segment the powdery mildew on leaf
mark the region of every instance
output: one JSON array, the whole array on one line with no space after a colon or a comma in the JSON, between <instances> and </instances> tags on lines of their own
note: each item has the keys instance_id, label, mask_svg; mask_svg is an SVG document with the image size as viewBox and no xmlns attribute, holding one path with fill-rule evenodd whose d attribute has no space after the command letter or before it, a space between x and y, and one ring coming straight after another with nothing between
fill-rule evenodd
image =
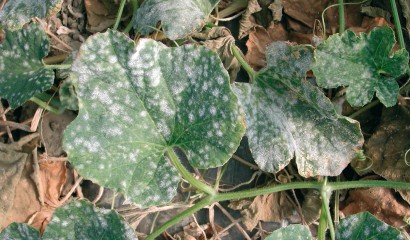
<instances>
[{"instance_id":1,"label":"powdery mildew on leaf","mask_svg":"<svg viewBox=\"0 0 410 240\"><path fill-rule=\"evenodd\" d=\"M370 239L387 240L403 240L405 239L398 230L379 220L368 212L363 212L357 214L351 215L341 220L336 231L336 239L341 240L359 239L364 240Z\"/></svg>"},{"instance_id":2,"label":"powdery mildew on leaf","mask_svg":"<svg viewBox=\"0 0 410 240\"><path fill-rule=\"evenodd\" d=\"M43 240L68 239L78 240L89 239L105 239L128 240L133 240L137 239L135 232L127 222L113 210L95 208L91 203L82 200L78 201L72 202L61 208L57 208L43 235Z\"/></svg>"},{"instance_id":3,"label":"powdery mildew on leaf","mask_svg":"<svg viewBox=\"0 0 410 240\"><path fill-rule=\"evenodd\" d=\"M387 107L392 106L396 104L399 87L395 79L404 74L408 66L409 56L408 52L404 49L399 50L391 54L392 49L395 44L394 31L388 27L380 27L373 30L368 34L362 33L357 37L354 32L347 30L341 35L335 34L328 38L323 44L319 45L315 51L316 64L313 69L315 76L320 87L333 88L341 86L348 86L346 94L348 102L353 106L362 106L371 101L375 92L380 101Z\"/></svg>"},{"instance_id":4,"label":"powdery mildew on leaf","mask_svg":"<svg viewBox=\"0 0 410 240\"><path fill-rule=\"evenodd\" d=\"M237 148L244 131L243 116L237 103L237 99L230 88L228 75L216 54L202 47L186 46L178 48L168 48L163 44L150 40L141 40L135 48L133 42L122 34L109 30L108 32L90 37L80 50L79 57L73 63L71 78L76 81L80 112L78 116L65 132L65 147L70 159L82 175L98 181L102 185L123 192L136 202L144 206L158 204L170 201L175 194L179 178L177 172L163 156L165 151L179 146L186 153L191 164L196 167L205 168L219 166L225 163Z\"/></svg>"},{"instance_id":5,"label":"powdery mildew on leaf","mask_svg":"<svg viewBox=\"0 0 410 240\"><path fill-rule=\"evenodd\" d=\"M203 25L212 11L219 1L220 0L145 0L134 14L133 23L134 21L134 28L142 34L148 34L154 31L158 22L161 22L161 25L167 37L171 39L175 39L182 38L199 28Z\"/></svg>"},{"instance_id":6,"label":"powdery mildew on leaf","mask_svg":"<svg viewBox=\"0 0 410 240\"><path fill-rule=\"evenodd\" d=\"M311 240L312 238L309 228L303 225L299 224L292 224L274 231L274 232L265 238L265 240Z\"/></svg>"},{"instance_id":7,"label":"powdery mildew on leaf","mask_svg":"<svg viewBox=\"0 0 410 240\"><path fill-rule=\"evenodd\" d=\"M42 27L38 24L31 24L25 29L14 32L6 31L6 37L0 46L0 97L8 100L11 107L14 108L22 104L37 93L42 92L50 88L54 79L54 74L53 70L45 69L42 60L48 53L49 49L49 44L47 36Z\"/></svg>"},{"instance_id":8,"label":"powdery mildew on leaf","mask_svg":"<svg viewBox=\"0 0 410 240\"><path fill-rule=\"evenodd\" d=\"M29 240L39 240L41 239L39 231L38 231L29 225L25 223L13 223L8 226L1 232L0 233L0 239L5 240L16 240L20 239Z\"/></svg>"},{"instance_id":9,"label":"powdery mildew on leaf","mask_svg":"<svg viewBox=\"0 0 410 240\"><path fill-rule=\"evenodd\" d=\"M62 0L43 0L39 1L35 0L9 0L7 2L2 10L0 10L0 22L5 25L8 30L13 31L17 30L23 27L24 24L28 22L34 17L43 18L52 13L59 11L61 6Z\"/></svg>"},{"instance_id":10,"label":"powdery mildew on leaf","mask_svg":"<svg viewBox=\"0 0 410 240\"><path fill-rule=\"evenodd\" d=\"M284 168L295 155L300 175L307 177L319 175L326 176L334 176L339 174L349 163L354 156L355 151L363 145L363 138L360 131L359 123L351 119L337 115L331 103L321 91L304 80L298 82L296 79L290 79L275 73L281 70L269 68L258 75L255 84L237 83L234 89L240 99L246 115L247 133L250 148L257 164L265 171L276 172Z\"/></svg>"}]
</instances>

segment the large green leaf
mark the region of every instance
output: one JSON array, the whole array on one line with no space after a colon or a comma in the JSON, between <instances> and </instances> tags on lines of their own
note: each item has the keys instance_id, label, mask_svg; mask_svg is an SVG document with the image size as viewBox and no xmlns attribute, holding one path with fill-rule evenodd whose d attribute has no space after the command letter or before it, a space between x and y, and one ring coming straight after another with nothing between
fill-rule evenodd
<instances>
[{"instance_id":1,"label":"large green leaf","mask_svg":"<svg viewBox=\"0 0 410 240\"><path fill-rule=\"evenodd\" d=\"M39 240L41 239L40 234L37 230L25 223L13 223L8 226L1 232L0 233L0 239L3 240L23 240L21 239L28 240Z\"/></svg>"},{"instance_id":2,"label":"large green leaf","mask_svg":"<svg viewBox=\"0 0 410 240\"><path fill-rule=\"evenodd\" d=\"M121 240L126 240L137 239L136 235L130 225L113 210L101 209L95 208L91 203L84 201L77 201L68 204L61 208L57 208L43 235L43 240L51 240L64 238L65 239L81 240L84 239L104 239L108 240L112 239Z\"/></svg>"},{"instance_id":3,"label":"large green leaf","mask_svg":"<svg viewBox=\"0 0 410 240\"><path fill-rule=\"evenodd\" d=\"M148 34L154 31L157 24L160 21L163 30L168 38L173 39L183 38L203 25L211 12L220 0L145 0L134 15L134 28L143 34Z\"/></svg>"},{"instance_id":4,"label":"large green leaf","mask_svg":"<svg viewBox=\"0 0 410 240\"><path fill-rule=\"evenodd\" d=\"M24 24L28 22L34 17L43 18L52 13L58 12L61 7L62 0L43 0L39 1L35 0L9 0L7 2L2 10L0 10L0 21L2 25L5 25L8 30L13 31L17 30L23 27Z\"/></svg>"},{"instance_id":5,"label":"large green leaf","mask_svg":"<svg viewBox=\"0 0 410 240\"><path fill-rule=\"evenodd\" d=\"M168 201L174 196L179 176L164 156L164 152L178 146L186 153L191 164L196 167L205 168L219 166L225 163L237 148L244 132L243 118L235 96L230 88L228 75L216 53L204 48L189 45L177 48L169 48L158 42L142 39L134 49L134 43L121 33L110 30L103 34L97 34L87 40L80 50L79 57L73 63L71 78L77 82L76 90L78 94L80 111L78 116L65 132L65 145L69 158L83 176L97 180L102 185L124 192L136 202L142 205L153 205Z\"/></svg>"},{"instance_id":6,"label":"large green leaf","mask_svg":"<svg viewBox=\"0 0 410 240\"><path fill-rule=\"evenodd\" d=\"M284 227L274 231L274 232L265 238L265 240L311 240L312 238L311 234L308 228L305 226L298 224L293 224L286 227Z\"/></svg>"},{"instance_id":7,"label":"large green leaf","mask_svg":"<svg viewBox=\"0 0 410 240\"><path fill-rule=\"evenodd\" d=\"M362 146L363 139L358 122L348 118L338 115L335 111L331 103L320 90L301 78L303 73L308 69L309 63L297 63L298 58L307 54L306 48L301 47L279 52L267 59L279 58L295 64L274 64L273 68L269 60L268 68L258 73L255 84L241 83L236 83L234 89L238 96L245 111L249 145L256 162L263 171L276 172L284 168L295 155L300 175L307 177L318 175L331 176L338 175L349 163L354 156L356 150Z\"/></svg>"},{"instance_id":8,"label":"large green leaf","mask_svg":"<svg viewBox=\"0 0 410 240\"><path fill-rule=\"evenodd\" d=\"M22 239L33 240L41 239L45 240L66 239L75 240L92 239L109 240L113 239L120 240L132 240L137 239L136 235L130 225L113 210L101 209L96 208L90 203L82 200L80 201L72 202L61 208L56 209L51 220L48 224L42 238L37 230L26 224L22 223L14 223L10 225L0 233L0 239L5 240L18 240Z\"/></svg>"},{"instance_id":9,"label":"large green leaf","mask_svg":"<svg viewBox=\"0 0 410 240\"><path fill-rule=\"evenodd\" d=\"M45 69L42 59L48 54L49 48L49 44L47 36L42 27L38 24L30 24L27 28L14 32L6 31L6 37L0 47L0 97L8 100L12 108L18 107L37 93L42 92L50 88L54 79L54 74L53 70Z\"/></svg>"},{"instance_id":10,"label":"large green leaf","mask_svg":"<svg viewBox=\"0 0 410 240\"><path fill-rule=\"evenodd\" d=\"M313 69L315 76L320 87L333 88L341 86L348 86L346 94L348 102L354 106L362 106L367 103L372 99L375 92L380 101L387 107L392 106L396 104L399 87L395 79L404 74L408 66L409 56L408 52L404 49L399 50L390 54L395 43L394 33L392 29L388 27L382 27L373 29L368 35L362 32L360 36L356 36L354 32L347 30L341 35L335 34L330 37L322 44L318 46L315 52L316 64Z\"/></svg>"},{"instance_id":11,"label":"large green leaf","mask_svg":"<svg viewBox=\"0 0 410 240\"><path fill-rule=\"evenodd\" d=\"M379 220L368 212L364 212L352 215L351 215L341 220L336 231L336 239L341 240L349 240L353 239L368 240L372 239L383 240L403 240L405 239L398 230Z\"/></svg>"}]
</instances>

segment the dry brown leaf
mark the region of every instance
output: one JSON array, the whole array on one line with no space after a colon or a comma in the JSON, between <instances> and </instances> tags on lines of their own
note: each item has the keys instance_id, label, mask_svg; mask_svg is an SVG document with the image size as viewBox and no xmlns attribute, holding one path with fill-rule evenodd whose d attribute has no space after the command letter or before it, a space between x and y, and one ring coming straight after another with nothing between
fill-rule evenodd
<instances>
[{"instance_id":1,"label":"dry brown leaf","mask_svg":"<svg viewBox=\"0 0 410 240\"><path fill-rule=\"evenodd\" d=\"M321 19L321 14L324 9L328 6L330 0L324 0L320 1L314 0L283 0L283 8L285 13L292 18L301 23L308 28L313 29L314 25L316 19ZM298 31L297 29L293 29L291 30Z\"/></svg>"},{"instance_id":2,"label":"dry brown leaf","mask_svg":"<svg viewBox=\"0 0 410 240\"><path fill-rule=\"evenodd\" d=\"M373 162L372 170L379 175L389 180L394 181L410 182L410 166L407 165L404 158L405 153L410 147L410 112L409 108L398 106L385 109L382 115L381 123L375 132L365 146L365 151L368 156ZM400 190L399 191L404 200L410 203L410 191ZM410 161L410 153L406 156Z\"/></svg>"},{"instance_id":3,"label":"dry brown leaf","mask_svg":"<svg viewBox=\"0 0 410 240\"><path fill-rule=\"evenodd\" d=\"M236 210L240 210L243 218L243 224L245 225L246 229L250 231L253 230L259 221L279 222L291 215L293 211L293 207L286 197L286 193L281 192L264 195L260 195L256 197L252 201L245 199L236 201L232 201L229 205L229 207Z\"/></svg>"},{"instance_id":4,"label":"dry brown leaf","mask_svg":"<svg viewBox=\"0 0 410 240\"><path fill-rule=\"evenodd\" d=\"M398 228L407 224L403 220L404 217L410 217L410 209L408 205L404 205L400 203L395 199L394 194L392 189L382 188L372 188L370 189L365 189L351 190L347 202L347 206L341 210L344 215L347 216L361 212L367 211L373 214L374 216L390 225Z\"/></svg>"},{"instance_id":5,"label":"dry brown leaf","mask_svg":"<svg viewBox=\"0 0 410 240\"><path fill-rule=\"evenodd\" d=\"M87 25L87 30L91 32L99 32L104 30L110 27L114 24L119 6L120 1L112 0L84 0L85 4L88 22ZM126 19L126 18L130 17L131 13L128 9L133 9L128 7L124 8L123 16L122 20Z\"/></svg>"},{"instance_id":6,"label":"dry brown leaf","mask_svg":"<svg viewBox=\"0 0 410 240\"><path fill-rule=\"evenodd\" d=\"M319 219L322 203L321 199L320 194L317 190L308 190L306 194L304 196L304 200L302 206L302 211L304 218L305 222L309 225Z\"/></svg>"},{"instance_id":7,"label":"dry brown leaf","mask_svg":"<svg viewBox=\"0 0 410 240\"><path fill-rule=\"evenodd\" d=\"M288 40L288 33L282 24L278 24L270 27L266 30L260 27L257 27L254 32L250 33L249 39L246 44L248 50L245 57L246 61L256 70L260 70L262 68L266 66L266 47L270 44L275 41L284 41Z\"/></svg>"},{"instance_id":8,"label":"dry brown leaf","mask_svg":"<svg viewBox=\"0 0 410 240\"><path fill-rule=\"evenodd\" d=\"M192 37L201 40L201 44L210 49L214 51L218 54L229 74L231 82L234 82L238 73L240 69L240 65L237 59L233 55L231 51L231 45L234 44L235 40L231 33L227 28L223 27L215 27L205 32L199 33L194 33Z\"/></svg>"}]
</instances>

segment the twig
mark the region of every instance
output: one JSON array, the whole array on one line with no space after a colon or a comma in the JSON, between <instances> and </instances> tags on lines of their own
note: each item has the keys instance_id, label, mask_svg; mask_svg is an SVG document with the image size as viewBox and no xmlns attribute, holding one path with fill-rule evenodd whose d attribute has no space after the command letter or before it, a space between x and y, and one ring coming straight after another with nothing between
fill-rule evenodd
<instances>
[{"instance_id":1,"label":"twig","mask_svg":"<svg viewBox=\"0 0 410 240\"><path fill-rule=\"evenodd\" d=\"M33 117L33 119L31 123L30 129L33 133L34 132L37 130L39 123L41 119L42 114L44 110L44 109L40 107L39 109L38 107Z\"/></svg>"},{"instance_id":2,"label":"twig","mask_svg":"<svg viewBox=\"0 0 410 240\"><path fill-rule=\"evenodd\" d=\"M245 165L250 166L248 167L252 167L250 168L254 170L259 170L259 167L258 166L251 163L249 163L249 162L234 154L232 157L233 159L238 161Z\"/></svg>"},{"instance_id":3,"label":"twig","mask_svg":"<svg viewBox=\"0 0 410 240\"><path fill-rule=\"evenodd\" d=\"M35 132L31 130L30 127L27 126L22 124L10 121L0 121L0 126L12 127L13 128L22 130L28 132Z\"/></svg>"},{"instance_id":4,"label":"twig","mask_svg":"<svg viewBox=\"0 0 410 240\"><path fill-rule=\"evenodd\" d=\"M5 111L4 108L1 102L0 103L0 107L1 119L6 122L7 121L6 114L5 116L7 109ZM5 126L6 128L7 133L9 138L11 142L14 142L14 140L9 126Z\"/></svg>"},{"instance_id":5,"label":"twig","mask_svg":"<svg viewBox=\"0 0 410 240\"><path fill-rule=\"evenodd\" d=\"M233 223L245 238L245 239L250 240L251 240L250 236L247 233L242 227L239 223L237 219L236 221L229 212L221 205L217 202L215 204L229 220Z\"/></svg>"},{"instance_id":6,"label":"twig","mask_svg":"<svg viewBox=\"0 0 410 240\"><path fill-rule=\"evenodd\" d=\"M219 235L217 230L216 229L214 221L215 221L215 216L214 205L216 204L213 204L209 206L208 214L209 218L209 223L213 232L214 233L213 238L221 240L219 239L221 239Z\"/></svg>"},{"instance_id":7,"label":"twig","mask_svg":"<svg viewBox=\"0 0 410 240\"><path fill-rule=\"evenodd\" d=\"M82 198L84 197L80 186L79 187L79 183L76 187L77 197ZM74 168L73 173L76 180L79 176L78 173Z\"/></svg>"},{"instance_id":8,"label":"twig","mask_svg":"<svg viewBox=\"0 0 410 240\"><path fill-rule=\"evenodd\" d=\"M35 147L32 151L34 165L33 163L33 171L32 175L31 175L37 187L37 188L39 195L39 200L42 206L44 205L44 190L40 176L40 170L38 158L37 147Z\"/></svg>"},{"instance_id":9,"label":"twig","mask_svg":"<svg viewBox=\"0 0 410 240\"><path fill-rule=\"evenodd\" d=\"M192 214L192 217L194 221L197 225L198 227L201 231L204 237L204 240L207 240L206 234L203 229L198 222L195 216L195 214Z\"/></svg>"},{"instance_id":10,"label":"twig","mask_svg":"<svg viewBox=\"0 0 410 240\"><path fill-rule=\"evenodd\" d=\"M96 197L92 202L94 204L96 204L101 198L104 192L104 187L100 186L99 187L99 191Z\"/></svg>"},{"instance_id":11,"label":"twig","mask_svg":"<svg viewBox=\"0 0 410 240\"><path fill-rule=\"evenodd\" d=\"M61 205L65 203L71 196L76 189L82 181L83 179L83 177L79 177L76 181L72 188L70 190L64 198L59 201L60 206Z\"/></svg>"}]
</instances>

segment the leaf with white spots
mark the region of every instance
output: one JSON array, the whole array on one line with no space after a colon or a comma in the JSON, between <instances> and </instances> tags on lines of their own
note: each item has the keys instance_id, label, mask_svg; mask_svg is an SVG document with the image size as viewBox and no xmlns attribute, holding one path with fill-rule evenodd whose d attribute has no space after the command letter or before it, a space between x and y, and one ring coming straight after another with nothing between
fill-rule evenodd
<instances>
[{"instance_id":1,"label":"leaf with white spots","mask_svg":"<svg viewBox=\"0 0 410 240\"><path fill-rule=\"evenodd\" d=\"M135 232L127 222L113 210L95 208L91 203L82 200L78 201L72 202L63 207L56 209L51 220L48 224L43 236L42 240L67 239L79 240L86 239L101 239L132 240L137 239Z\"/></svg>"},{"instance_id":2,"label":"leaf with white spots","mask_svg":"<svg viewBox=\"0 0 410 240\"><path fill-rule=\"evenodd\" d=\"M348 102L353 106L362 106L371 101L375 92L380 101L387 107L395 105L397 101L397 97L399 90L399 86L395 79L404 74L408 66L409 55L405 48L391 53L393 47L396 43L393 30L388 27L380 27L372 30L369 34L362 33L357 37L354 32L347 30L341 35L335 34L328 38L323 44L319 45L315 51L316 64L313 69L315 75L319 86L329 88L333 88L341 86L348 86L346 93Z\"/></svg>"},{"instance_id":3,"label":"leaf with white spots","mask_svg":"<svg viewBox=\"0 0 410 240\"><path fill-rule=\"evenodd\" d=\"M364 212L352 215L351 215L341 220L335 233L338 240L349 240L353 239L368 240L372 239L383 240L404 240L405 238L401 235L400 231L379 220L368 212Z\"/></svg>"},{"instance_id":4,"label":"leaf with white spots","mask_svg":"<svg viewBox=\"0 0 410 240\"><path fill-rule=\"evenodd\" d=\"M0 46L0 97L7 99L11 107L15 108L21 105L37 93L47 90L52 86L54 78L54 74L53 70L47 69L41 60L48 54L49 48L49 44L47 36L42 27L38 24L30 24L27 28L14 32L6 31L6 37Z\"/></svg>"},{"instance_id":5,"label":"leaf with white spots","mask_svg":"<svg viewBox=\"0 0 410 240\"><path fill-rule=\"evenodd\" d=\"M220 0L145 0L134 14L133 23L134 21L134 28L142 34L148 34L154 31L157 24L160 21L166 36L171 39L175 39L182 38L194 31L203 26L208 17L219 1Z\"/></svg>"},{"instance_id":6,"label":"leaf with white spots","mask_svg":"<svg viewBox=\"0 0 410 240\"><path fill-rule=\"evenodd\" d=\"M243 118L237 99L230 88L229 77L216 53L204 48L188 45L177 48L168 48L159 42L143 39L135 46L131 40L119 32L109 30L103 34L97 34L87 40L80 49L79 56L73 63L71 77L75 81L79 102L79 115L65 131L65 146L70 160L82 175L95 180L104 186L123 192L133 201L145 206L158 204L170 201L175 194L179 178L175 169L163 155L167 150L177 147L184 151L192 165L199 168L208 168L222 165L228 160L238 147L244 131Z\"/></svg>"},{"instance_id":7,"label":"leaf with white spots","mask_svg":"<svg viewBox=\"0 0 410 240\"><path fill-rule=\"evenodd\" d=\"M298 224L292 224L274 231L274 232L265 238L265 240L312 240L312 237L308 227Z\"/></svg>"},{"instance_id":8,"label":"leaf with white spots","mask_svg":"<svg viewBox=\"0 0 410 240\"><path fill-rule=\"evenodd\" d=\"M20 29L28 22L34 17L43 18L59 11L61 7L62 0L43 0L39 1L35 0L9 0L7 2L2 10L0 10L0 21L8 30L13 31Z\"/></svg>"},{"instance_id":9,"label":"leaf with white spots","mask_svg":"<svg viewBox=\"0 0 410 240\"><path fill-rule=\"evenodd\" d=\"M0 239L5 240L22 240L20 239L29 240L39 240L41 239L39 231L35 229L29 225L25 223L13 223L9 225L4 229L4 230L0 232Z\"/></svg>"},{"instance_id":10,"label":"leaf with white spots","mask_svg":"<svg viewBox=\"0 0 410 240\"><path fill-rule=\"evenodd\" d=\"M363 143L363 138L357 121L338 115L335 111L332 104L319 89L313 86L302 77L310 64L302 63L299 68L296 63L291 67L279 61L296 61L295 51L280 51L269 57L268 68L258 73L254 84L242 83L235 83L234 90L238 96L246 114L247 135L251 151L256 162L262 170L270 172L277 172L284 168L295 155L300 175L307 177L319 175L326 176L337 176L349 163ZM304 47L297 50L305 52Z\"/></svg>"}]
</instances>

